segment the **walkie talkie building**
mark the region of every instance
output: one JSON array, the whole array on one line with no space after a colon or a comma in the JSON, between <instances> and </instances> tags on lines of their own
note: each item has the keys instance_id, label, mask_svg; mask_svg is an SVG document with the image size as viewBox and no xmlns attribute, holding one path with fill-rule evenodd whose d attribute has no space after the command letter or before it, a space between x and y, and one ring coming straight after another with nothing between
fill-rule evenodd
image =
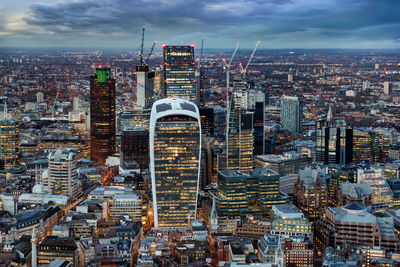
<instances>
[{"instance_id":1,"label":"walkie talkie building","mask_svg":"<svg viewBox=\"0 0 400 267\"><path fill-rule=\"evenodd\" d=\"M188 217L192 219L196 218L196 214L198 187L200 171L201 133L200 115L197 106L192 102L178 98L173 97L160 100L154 103L152 109L150 123L150 164L153 196L154 218L154 227L179 227L186 226L188 222Z\"/></svg>"}]
</instances>

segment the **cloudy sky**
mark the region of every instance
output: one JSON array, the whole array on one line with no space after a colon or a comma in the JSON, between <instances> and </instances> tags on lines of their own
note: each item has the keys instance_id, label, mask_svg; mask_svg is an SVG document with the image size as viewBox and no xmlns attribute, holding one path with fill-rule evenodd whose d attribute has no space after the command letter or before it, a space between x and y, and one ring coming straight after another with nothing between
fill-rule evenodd
<instances>
[{"instance_id":1,"label":"cloudy sky","mask_svg":"<svg viewBox=\"0 0 400 267\"><path fill-rule=\"evenodd\" d=\"M199 44L202 37L205 37L205 48L232 48L238 40L243 48L252 48L257 40L261 40L261 48L399 48L400 44L400 0L221 0L41 0L0 0L0 47L77 47L100 48L137 48L140 41L141 28L146 25L146 46L150 47L153 40L168 44Z\"/></svg>"}]
</instances>

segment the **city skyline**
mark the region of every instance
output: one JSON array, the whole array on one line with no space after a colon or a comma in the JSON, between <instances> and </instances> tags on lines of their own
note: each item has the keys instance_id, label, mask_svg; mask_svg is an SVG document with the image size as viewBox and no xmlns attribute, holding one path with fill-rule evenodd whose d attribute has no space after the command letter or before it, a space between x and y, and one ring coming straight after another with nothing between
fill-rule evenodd
<instances>
[{"instance_id":1,"label":"city skyline","mask_svg":"<svg viewBox=\"0 0 400 267\"><path fill-rule=\"evenodd\" d=\"M237 0L228 2L222 1L164 1L160 0L144 1L110 1L106 0L89 1L16 1L4 0L0 6L0 12L5 14L0 20L0 47L48 47L93 48L137 48L140 37L140 30L143 26L147 27L146 39L149 43L156 39L161 44L200 44L201 38L205 38L207 48L231 48L239 40L242 49L251 49L255 40L261 40L260 49L293 48L347 48L392 49L399 48L399 33L400 21L397 15L399 7L393 0L379 1L364 0L354 1L333 0L321 2L314 0L272 1L247 1ZM111 35L115 38L106 38Z\"/></svg>"},{"instance_id":2,"label":"city skyline","mask_svg":"<svg viewBox=\"0 0 400 267\"><path fill-rule=\"evenodd\" d=\"M229 267L325 267L344 266L355 267L400 266L400 53L397 17L399 4L391 0L230 0L16 0L2 0L0 4L0 210L0 266L83 267L87 266L154 267L184 266Z\"/></svg>"}]
</instances>

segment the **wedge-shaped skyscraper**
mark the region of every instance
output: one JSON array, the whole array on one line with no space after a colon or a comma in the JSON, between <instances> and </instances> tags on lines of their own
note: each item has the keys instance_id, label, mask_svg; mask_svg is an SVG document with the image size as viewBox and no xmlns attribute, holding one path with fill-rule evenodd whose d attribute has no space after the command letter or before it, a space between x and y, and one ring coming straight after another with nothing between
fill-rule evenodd
<instances>
[{"instance_id":1,"label":"wedge-shaped skyscraper","mask_svg":"<svg viewBox=\"0 0 400 267\"><path fill-rule=\"evenodd\" d=\"M196 217L197 198L200 169L201 125L199 111L196 105L192 102L178 98L171 97L155 102L152 107L150 123L150 164L153 196L154 218L154 223L155 227L177 227L186 226L188 222L188 217L192 219Z\"/></svg>"}]
</instances>

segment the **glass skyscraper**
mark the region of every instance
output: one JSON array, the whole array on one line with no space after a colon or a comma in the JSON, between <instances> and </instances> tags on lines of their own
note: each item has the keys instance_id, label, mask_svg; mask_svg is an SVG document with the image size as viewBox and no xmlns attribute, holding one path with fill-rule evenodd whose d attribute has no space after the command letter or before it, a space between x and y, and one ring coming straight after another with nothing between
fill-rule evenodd
<instances>
[{"instance_id":1,"label":"glass skyscraper","mask_svg":"<svg viewBox=\"0 0 400 267\"><path fill-rule=\"evenodd\" d=\"M116 130L115 119L115 79L111 79L111 74L110 67L104 67L100 66L96 68L96 75L90 77L90 155L92 160L101 163L105 163L107 156L113 154L115 151L115 134Z\"/></svg>"},{"instance_id":2,"label":"glass skyscraper","mask_svg":"<svg viewBox=\"0 0 400 267\"><path fill-rule=\"evenodd\" d=\"M321 128L316 131L316 161L321 162L325 164L348 164L352 162L353 158L353 129L349 128L342 127L334 128L326 127Z\"/></svg>"},{"instance_id":3,"label":"glass skyscraper","mask_svg":"<svg viewBox=\"0 0 400 267\"><path fill-rule=\"evenodd\" d=\"M174 96L195 102L199 99L196 73L196 67L194 59L194 46L164 46L163 47L164 75L165 96Z\"/></svg>"},{"instance_id":4,"label":"glass skyscraper","mask_svg":"<svg viewBox=\"0 0 400 267\"><path fill-rule=\"evenodd\" d=\"M256 102L255 106L254 117L253 115L254 133L254 155L264 155L265 153L265 143L264 122L264 102Z\"/></svg>"},{"instance_id":5,"label":"glass skyscraper","mask_svg":"<svg viewBox=\"0 0 400 267\"><path fill-rule=\"evenodd\" d=\"M302 104L301 100L297 97L287 96L283 96L281 103L281 121L282 129L286 130L292 133L297 133L301 132L303 115Z\"/></svg>"},{"instance_id":6,"label":"glass skyscraper","mask_svg":"<svg viewBox=\"0 0 400 267\"><path fill-rule=\"evenodd\" d=\"M19 134L18 136L19 129L18 122L14 120L8 119L7 118L0 120L0 169L12 169L18 167L19 157Z\"/></svg>"},{"instance_id":7,"label":"glass skyscraper","mask_svg":"<svg viewBox=\"0 0 400 267\"><path fill-rule=\"evenodd\" d=\"M353 131L353 163L358 164L358 163L362 163L366 161L369 162L373 162L372 139L372 134L369 130L355 129Z\"/></svg>"},{"instance_id":8,"label":"glass skyscraper","mask_svg":"<svg viewBox=\"0 0 400 267\"><path fill-rule=\"evenodd\" d=\"M70 198L75 198L79 195L80 191L80 184L77 179L77 164L76 160L75 155L72 149L65 149L60 147L58 149L51 151L48 157L49 163L48 172L48 176L43 177L43 184L45 192L52 194L59 194L68 196Z\"/></svg>"},{"instance_id":9,"label":"glass skyscraper","mask_svg":"<svg viewBox=\"0 0 400 267\"><path fill-rule=\"evenodd\" d=\"M214 109L212 108L200 107L199 110L200 114L201 122L202 133L206 135L207 136L214 136Z\"/></svg>"},{"instance_id":10,"label":"glass skyscraper","mask_svg":"<svg viewBox=\"0 0 400 267\"><path fill-rule=\"evenodd\" d=\"M152 185L154 214L154 227L180 227L187 226L188 218L196 219L197 197L200 171L201 125L199 112L197 106L191 102L177 98L167 98L154 102L152 109L150 123L150 165Z\"/></svg>"},{"instance_id":11,"label":"glass skyscraper","mask_svg":"<svg viewBox=\"0 0 400 267\"><path fill-rule=\"evenodd\" d=\"M122 161L128 163L132 163L134 160L138 163L141 169L148 169L149 165L149 132L143 127L135 127L137 128L129 127L125 127L122 132L121 141L121 147Z\"/></svg>"},{"instance_id":12,"label":"glass skyscraper","mask_svg":"<svg viewBox=\"0 0 400 267\"><path fill-rule=\"evenodd\" d=\"M154 81L155 73L154 71L150 71L148 66L146 65L138 65L137 67L136 65L137 89L137 106L141 108L148 109L152 106L154 98Z\"/></svg>"},{"instance_id":13,"label":"glass skyscraper","mask_svg":"<svg viewBox=\"0 0 400 267\"><path fill-rule=\"evenodd\" d=\"M237 170L243 172L249 172L253 167L253 144L254 140L253 135L253 113L247 112L241 112L235 109L231 113L229 120L229 129L227 141L228 143L227 164L226 169L233 170Z\"/></svg>"}]
</instances>

